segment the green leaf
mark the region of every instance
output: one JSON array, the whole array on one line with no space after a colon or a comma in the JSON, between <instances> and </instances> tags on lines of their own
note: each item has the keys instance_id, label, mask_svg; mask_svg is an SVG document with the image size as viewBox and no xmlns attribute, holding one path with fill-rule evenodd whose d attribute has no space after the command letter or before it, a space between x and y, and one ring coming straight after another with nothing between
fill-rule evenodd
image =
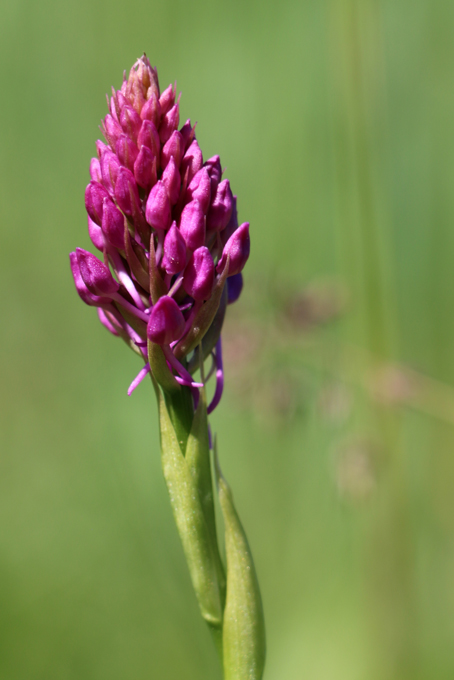
<instances>
[{"instance_id":1,"label":"green leaf","mask_svg":"<svg viewBox=\"0 0 454 680\"><path fill-rule=\"evenodd\" d=\"M191 430L188 439L185 457L188 468L196 485L213 547L214 556L222 604L224 604L225 594L225 572L219 552L216 527L210 454L208 430L208 423L205 390L201 388L199 402L194 417Z\"/></svg>"},{"instance_id":2,"label":"green leaf","mask_svg":"<svg viewBox=\"0 0 454 680\"><path fill-rule=\"evenodd\" d=\"M204 515L196 483L181 451L172 422L170 418L162 392L158 392L160 421L162 468L169 493L174 516L182 543L191 578L203 618L213 626L220 627L222 623L222 607L217 572L214 548Z\"/></svg>"},{"instance_id":3,"label":"green leaf","mask_svg":"<svg viewBox=\"0 0 454 680\"><path fill-rule=\"evenodd\" d=\"M223 647L225 680L260 680L263 674L266 650L264 619L261 597L253 560L247 539L234 505L231 491L221 472L215 448L215 459L219 498L224 519L227 566L227 589L223 628Z\"/></svg>"}]
</instances>

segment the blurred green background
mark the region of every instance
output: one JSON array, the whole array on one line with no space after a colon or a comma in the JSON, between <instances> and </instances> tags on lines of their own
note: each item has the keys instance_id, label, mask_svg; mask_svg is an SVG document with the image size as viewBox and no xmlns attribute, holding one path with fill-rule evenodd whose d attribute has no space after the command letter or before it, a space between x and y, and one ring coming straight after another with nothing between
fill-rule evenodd
<instances>
[{"instance_id":1,"label":"blurred green background","mask_svg":"<svg viewBox=\"0 0 454 680\"><path fill-rule=\"evenodd\" d=\"M177 79L183 120L192 117L205 158L218 152L238 199L240 220L251 222L253 246L243 297L231 311L225 330L227 389L212 423L219 436L221 461L250 539L261 584L268 631L267 680L440 680L454 677L454 91L454 4L449 0L210 0L137 0L133 5L111 0L2 0L0 4L1 105L0 110L0 273L2 300L0 383L0 680L220 679L215 651L197 610L160 469L156 409L151 385L145 382L129 399L125 391L140 367L136 357L107 333L74 292L67 254L77 246L89 248L83 196L107 93L144 50L158 68L162 87Z\"/></svg>"}]
</instances>

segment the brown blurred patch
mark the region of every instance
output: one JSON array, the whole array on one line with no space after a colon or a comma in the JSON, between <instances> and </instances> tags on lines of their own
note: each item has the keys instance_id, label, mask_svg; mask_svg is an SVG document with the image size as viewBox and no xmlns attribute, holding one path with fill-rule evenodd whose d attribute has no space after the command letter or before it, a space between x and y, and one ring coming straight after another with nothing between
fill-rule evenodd
<instances>
[{"instance_id":1,"label":"brown blurred patch","mask_svg":"<svg viewBox=\"0 0 454 680\"><path fill-rule=\"evenodd\" d=\"M347 306L347 292L345 286L335 280L324 279L312 282L305 289L290 296L285 303L283 313L287 321L296 328L302 330L307 330L319 325L323 325L339 318L344 314Z\"/></svg>"},{"instance_id":2,"label":"brown blurred patch","mask_svg":"<svg viewBox=\"0 0 454 680\"><path fill-rule=\"evenodd\" d=\"M377 484L376 465L377 450L371 441L364 439L358 439L345 442L336 449L334 457L334 470L336 485L341 497L352 502L363 502L371 496Z\"/></svg>"}]
</instances>

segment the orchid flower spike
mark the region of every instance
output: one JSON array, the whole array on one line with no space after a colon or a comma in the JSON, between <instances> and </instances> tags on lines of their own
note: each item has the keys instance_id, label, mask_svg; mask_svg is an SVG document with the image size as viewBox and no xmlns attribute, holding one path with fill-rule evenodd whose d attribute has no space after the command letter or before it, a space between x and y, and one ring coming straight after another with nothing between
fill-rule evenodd
<instances>
[{"instance_id":1,"label":"orchid flower spike","mask_svg":"<svg viewBox=\"0 0 454 680\"><path fill-rule=\"evenodd\" d=\"M233 303L243 288L241 272L249 254L249 235L247 223L238 227L236 205L228 179L222 177L222 166L219 156L215 155L205 161L190 119L180 126L179 101L175 84L171 84L161 92L157 72L144 54L134 65L118 90L112 89L108 111L102 123L105 142L97 140L95 157L90 161L90 180L85 193L89 237L100 253L99 258L80 248L71 254L71 265L77 291L85 303L100 308L100 322L114 334L113 330L142 356L153 376L163 386L165 370L170 374L169 386L174 378L182 384L192 384L182 368L205 336L207 346L214 348L220 337L226 302ZM164 370L160 372L146 343L168 348Z\"/></svg>"}]
</instances>

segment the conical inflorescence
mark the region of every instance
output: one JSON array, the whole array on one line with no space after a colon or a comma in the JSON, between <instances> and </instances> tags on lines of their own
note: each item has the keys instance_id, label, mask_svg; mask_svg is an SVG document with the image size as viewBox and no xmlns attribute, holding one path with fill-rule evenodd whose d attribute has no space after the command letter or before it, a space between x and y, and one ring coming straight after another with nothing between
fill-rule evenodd
<instances>
[{"instance_id":1,"label":"conical inflorescence","mask_svg":"<svg viewBox=\"0 0 454 680\"><path fill-rule=\"evenodd\" d=\"M102 253L99 257L79 248L69 256L77 292L86 304L97 307L100 320L111 333L121 337L144 358L146 365L137 378L143 377L150 368L150 343L161 348L172 377L177 382L194 388L191 374L199 365L193 354L202 348L204 358L212 354L218 375L222 375L220 335L226 304L237 300L242 288L242 270L249 255L249 223L238 225L236 203L228 179L223 179L220 158L216 155L204 162L190 119L180 126L176 87L171 85L161 94L156 70L144 54L134 65L118 91L112 90L108 112L101 125L106 142L97 141L97 155L90 163L90 180L85 193L89 235L93 245Z\"/></svg>"}]
</instances>

